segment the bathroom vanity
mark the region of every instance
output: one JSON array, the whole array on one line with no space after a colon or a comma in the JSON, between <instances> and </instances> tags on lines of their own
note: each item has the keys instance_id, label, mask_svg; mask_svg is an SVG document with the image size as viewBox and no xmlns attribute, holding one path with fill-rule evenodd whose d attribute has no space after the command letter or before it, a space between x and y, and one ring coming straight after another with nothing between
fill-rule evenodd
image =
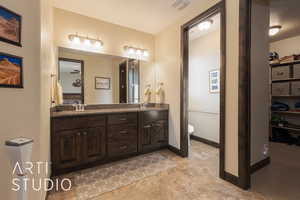
<instances>
[{"instance_id":1,"label":"bathroom vanity","mask_svg":"<svg viewBox=\"0 0 300 200\"><path fill-rule=\"evenodd\" d=\"M157 150L168 146L168 105L153 105L145 107L139 105L127 105L117 104L113 106L87 106L86 111L78 112L71 110L72 108L55 109L52 113L51 122L51 148L52 170L52 175L56 175L105 163Z\"/></svg>"}]
</instances>

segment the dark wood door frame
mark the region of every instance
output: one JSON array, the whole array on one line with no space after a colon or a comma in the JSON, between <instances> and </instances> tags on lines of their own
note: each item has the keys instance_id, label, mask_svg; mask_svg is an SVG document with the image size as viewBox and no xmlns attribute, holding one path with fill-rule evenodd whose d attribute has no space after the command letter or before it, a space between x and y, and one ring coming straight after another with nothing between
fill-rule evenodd
<instances>
[{"instance_id":1,"label":"dark wood door frame","mask_svg":"<svg viewBox=\"0 0 300 200\"><path fill-rule=\"evenodd\" d=\"M187 108L188 104L188 37L188 31L191 27L217 13L221 13L221 81L220 104L220 161L219 174L221 178L230 182L244 189L249 189L251 185L251 172L250 168L251 152L251 137L250 122L251 118L250 111L250 93L251 89L250 87L251 73L250 69L251 63L250 57L251 41L251 8L252 0L240 0L239 5L239 65L238 110L239 115L238 124L238 177L231 174L225 171L225 100L226 66L226 13L225 0L222 1L185 24L181 28L181 57L182 61L181 66L181 100L180 104L181 120L180 138L181 138L180 152L183 157L188 156L188 112Z\"/></svg>"},{"instance_id":2,"label":"dark wood door frame","mask_svg":"<svg viewBox=\"0 0 300 200\"><path fill-rule=\"evenodd\" d=\"M181 137L180 150L181 154L184 158L188 156L188 96L189 98L188 89L188 84L189 76L188 78L189 66L189 62L188 58L189 52L189 30L198 24L202 21L204 21L213 16L220 13L221 15L221 62L220 73L221 71L220 80L221 84L220 99L220 161L219 173L221 178L225 179L225 115L225 100L226 68L226 24L225 5L225 1L221 1L221 2L215 5L191 20L185 24L181 28L181 57L182 61L181 68L181 97L180 106L181 104L180 112L181 126L180 133Z\"/></svg>"},{"instance_id":3,"label":"dark wood door frame","mask_svg":"<svg viewBox=\"0 0 300 200\"><path fill-rule=\"evenodd\" d=\"M59 57L58 60L58 80L60 80L60 66L59 61L64 61L71 62L80 63L81 65L81 79L82 83L81 90L81 100L83 105L84 103L84 62L83 60L71 59L72 58Z\"/></svg>"},{"instance_id":4,"label":"dark wood door frame","mask_svg":"<svg viewBox=\"0 0 300 200\"><path fill-rule=\"evenodd\" d=\"M239 71L238 108L239 117L238 124L238 173L239 175L238 180L238 184L241 188L245 189L249 189L251 185L251 120L251 20L251 16L252 0L240 0L239 5Z\"/></svg>"}]
</instances>

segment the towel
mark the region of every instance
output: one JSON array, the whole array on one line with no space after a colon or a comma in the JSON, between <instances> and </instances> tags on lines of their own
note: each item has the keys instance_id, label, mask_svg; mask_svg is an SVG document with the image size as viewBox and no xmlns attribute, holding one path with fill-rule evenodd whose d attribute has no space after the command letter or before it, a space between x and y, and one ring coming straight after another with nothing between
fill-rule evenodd
<instances>
[{"instance_id":1,"label":"towel","mask_svg":"<svg viewBox=\"0 0 300 200\"><path fill-rule=\"evenodd\" d=\"M63 92L62 87L60 83L56 81L55 85L54 83L53 94L53 99L56 105L60 105L63 104Z\"/></svg>"}]
</instances>

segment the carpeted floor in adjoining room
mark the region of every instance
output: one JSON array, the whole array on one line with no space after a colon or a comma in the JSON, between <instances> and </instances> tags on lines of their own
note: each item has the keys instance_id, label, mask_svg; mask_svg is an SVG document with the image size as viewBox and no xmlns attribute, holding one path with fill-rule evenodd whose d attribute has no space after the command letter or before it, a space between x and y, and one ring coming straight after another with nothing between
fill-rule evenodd
<instances>
[{"instance_id":1,"label":"carpeted floor in adjoining room","mask_svg":"<svg viewBox=\"0 0 300 200\"><path fill-rule=\"evenodd\" d=\"M300 147L298 146L279 143L270 143L270 150L271 164L268 166L258 171L252 175L252 186L251 191L259 193L267 197L271 200L300 200Z\"/></svg>"}]
</instances>

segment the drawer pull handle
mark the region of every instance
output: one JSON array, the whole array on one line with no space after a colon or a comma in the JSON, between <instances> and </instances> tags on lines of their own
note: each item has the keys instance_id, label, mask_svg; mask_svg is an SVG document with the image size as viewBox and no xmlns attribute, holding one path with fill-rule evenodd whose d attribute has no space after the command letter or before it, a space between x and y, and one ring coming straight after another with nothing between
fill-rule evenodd
<instances>
[{"instance_id":1,"label":"drawer pull handle","mask_svg":"<svg viewBox=\"0 0 300 200\"><path fill-rule=\"evenodd\" d=\"M120 149L123 150L127 149L129 147L125 145L123 146L121 146Z\"/></svg>"},{"instance_id":2,"label":"drawer pull handle","mask_svg":"<svg viewBox=\"0 0 300 200\"><path fill-rule=\"evenodd\" d=\"M143 127L145 128L151 128L151 125L147 125L145 126Z\"/></svg>"},{"instance_id":3,"label":"drawer pull handle","mask_svg":"<svg viewBox=\"0 0 300 200\"><path fill-rule=\"evenodd\" d=\"M128 119L126 118L120 118L120 121L126 121Z\"/></svg>"},{"instance_id":4,"label":"drawer pull handle","mask_svg":"<svg viewBox=\"0 0 300 200\"><path fill-rule=\"evenodd\" d=\"M120 131L120 134L128 134L128 131Z\"/></svg>"},{"instance_id":5,"label":"drawer pull handle","mask_svg":"<svg viewBox=\"0 0 300 200\"><path fill-rule=\"evenodd\" d=\"M284 75L284 72L277 72L277 75Z\"/></svg>"}]
</instances>

